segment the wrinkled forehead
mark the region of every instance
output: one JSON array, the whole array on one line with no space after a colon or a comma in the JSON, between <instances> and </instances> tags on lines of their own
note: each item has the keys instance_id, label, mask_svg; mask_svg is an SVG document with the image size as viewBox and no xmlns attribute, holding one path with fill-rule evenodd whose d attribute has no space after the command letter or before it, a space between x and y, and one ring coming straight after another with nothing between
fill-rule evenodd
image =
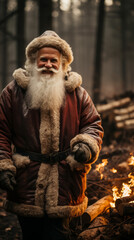
<instances>
[{"instance_id":1,"label":"wrinkled forehead","mask_svg":"<svg viewBox=\"0 0 134 240\"><path fill-rule=\"evenodd\" d=\"M46 55L50 56L48 55L50 55L60 58L62 54L61 55L60 51L55 48L49 47L42 47L44 48L40 48L38 51L37 56Z\"/></svg>"}]
</instances>

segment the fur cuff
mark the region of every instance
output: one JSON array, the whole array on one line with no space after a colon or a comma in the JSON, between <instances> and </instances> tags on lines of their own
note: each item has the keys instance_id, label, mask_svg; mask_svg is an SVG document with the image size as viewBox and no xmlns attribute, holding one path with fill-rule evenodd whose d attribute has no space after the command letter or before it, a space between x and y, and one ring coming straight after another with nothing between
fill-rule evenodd
<instances>
[{"instance_id":1,"label":"fur cuff","mask_svg":"<svg viewBox=\"0 0 134 240\"><path fill-rule=\"evenodd\" d=\"M3 206L6 211L14 213L21 216L30 217L43 217L44 215L44 209L41 208L41 207L30 205L25 204L21 204L13 202L6 200L3 202Z\"/></svg>"},{"instance_id":2,"label":"fur cuff","mask_svg":"<svg viewBox=\"0 0 134 240\"><path fill-rule=\"evenodd\" d=\"M79 162L74 159L74 156L70 155L66 158L66 162L69 164L72 171L74 170L81 171L85 172L86 174L90 171L91 167L91 164L84 164Z\"/></svg>"},{"instance_id":3,"label":"fur cuff","mask_svg":"<svg viewBox=\"0 0 134 240\"><path fill-rule=\"evenodd\" d=\"M23 168L26 167L29 163L30 165L30 160L28 156L23 156L19 154L13 154L12 158L15 166L17 167L15 168Z\"/></svg>"},{"instance_id":4,"label":"fur cuff","mask_svg":"<svg viewBox=\"0 0 134 240\"><path fill-rule=\"evenodd\" d=\"M12 160L10 159L2 159L4 160L0 160L0 171L3 171L8 170L14 173L13 174L17 173L16 172L16 168L13 164Z\"/></svg>"},{"instance_id":5,"label":"fur cuff","mask_svg":"<svg viewBox=\"0 0 134 240\"><path fill-rule=\"evenodd\" d=\"M85 211L87 207L88 203L88 199L89 198L85 197L84 201L80 204L73 206L69 205L71 206L59 206L53 207L46 209L46 211L49 217L54 218L61 217L59 218L73 217L77 217L82 215Z\"/></svg>"},{"instance_id":6,"label":"fur cuff","mask_svg":"<svg viewBox=\"0 0 134 240\"><path fill-rule=\"evenodd\" d=\"M92 157L90 161L89 162L90 164L95 162L97 160L99 153L100 152L99 147L96 140L94 138L87 134L79 134L71 140L70 145L71 149L73 149L73 146L80 142L83 143L87 144L89 147L91 151L92 155Z\"/></svg>"}]
</instances>

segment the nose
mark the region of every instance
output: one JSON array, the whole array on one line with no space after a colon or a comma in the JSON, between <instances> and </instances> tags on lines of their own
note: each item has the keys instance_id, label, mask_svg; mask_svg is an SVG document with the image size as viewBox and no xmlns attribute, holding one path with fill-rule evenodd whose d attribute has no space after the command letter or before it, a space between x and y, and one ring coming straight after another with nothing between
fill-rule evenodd
<instances>
[{"instance_id":1,"label":"nose","mask_svg":"<svg viewBox=\"0 0 134 240\"><path fill-rule=\"evenodd\" d=\"M52 67L52 64L50 60L47 60L45 63L45 67L50 68Z\"/></svg>"}]
</instances>

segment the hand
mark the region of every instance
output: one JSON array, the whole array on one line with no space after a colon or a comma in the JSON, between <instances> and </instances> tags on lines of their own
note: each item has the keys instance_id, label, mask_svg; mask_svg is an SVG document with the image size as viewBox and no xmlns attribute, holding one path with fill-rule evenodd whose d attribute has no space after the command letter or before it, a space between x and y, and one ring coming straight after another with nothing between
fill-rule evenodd
<instances>
[{"instance_id":1,"label":"hand","mask_svg":"<svg viewBox=\"0 0 134 240\"><path fill-rule=\"evenodd\" d=\"M11 191L13 190L15 185L16 185L16 183L13 173L7 170L8 171L4 171L0 172L0 188L3 188L1 189Z\"/></svg>"},{"instance_id":2,"label":"hand","mask_svg":"<svg viewBox=\"0 0 134 240\"><path fill-rule=\"evenodd\" d=\"M88 163L92 157L91 151L87 144L81 143L76 144L73 148L72 153L73 156L74 154L74 159L79 162L84 163Z\"/></svg>"}]
</instances>

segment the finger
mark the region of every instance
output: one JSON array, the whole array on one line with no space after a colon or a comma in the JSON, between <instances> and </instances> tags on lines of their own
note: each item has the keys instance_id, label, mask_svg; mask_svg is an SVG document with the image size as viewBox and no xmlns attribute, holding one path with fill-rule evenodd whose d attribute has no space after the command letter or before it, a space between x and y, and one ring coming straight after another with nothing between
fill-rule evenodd
<instances>
[{"instance_id":1,"label":"finger","mask_svg":"<svg viewBox=\"0 0 134 240\"><path fill-rule=\"evenodd\" d=\"M9 178L7 181L3 182L2 181L1 187L5 190L7 190L12 191L13 189L12 185L10 183Z\"/></svg>"},{"instance_id":2,"label":"finger","mask_svg":"<svg viewBox=\"0 0 134 240\"><path fill-rule=\"evenodd\" d=\"M74 152L78 151L79 147L79 144L76 144L73 148L72 152Z\"/></svg>"},{"instance_id":3,"label":"finger","mask_svg":"<svg viewBox=\"0 0 134 240\"><path fill-rule=\"evenodd\" d=\"M15 186L16 185L16 181L13 175L10 180L11 184L11 185Z\"/></svg>"}]
</instances>

